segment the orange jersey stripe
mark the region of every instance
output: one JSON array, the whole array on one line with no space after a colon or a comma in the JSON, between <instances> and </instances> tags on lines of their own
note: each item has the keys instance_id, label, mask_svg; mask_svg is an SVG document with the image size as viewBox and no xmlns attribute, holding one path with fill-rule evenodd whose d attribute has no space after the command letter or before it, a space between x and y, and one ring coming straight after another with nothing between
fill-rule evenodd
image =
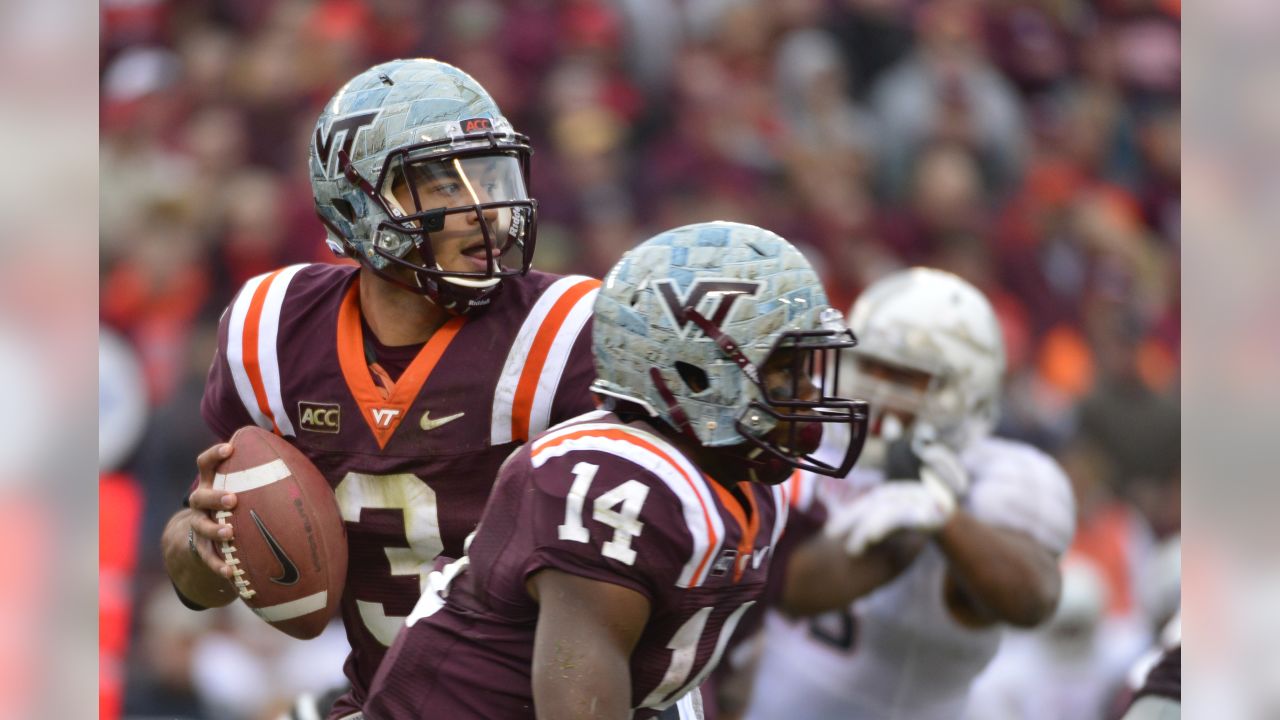
<instances>
[{"instance_id":1,"label":"orange jersey stripe","mask_svg":"<svg viewBox=\"0 0 1280 720\"><path fill-rule=\"evenodd\" d=\"M582 297L602 284L598 279L585 280L566 291L555 303L538 330L523 366L514 397L512 411L512 437L518 440L527 440L531 414L538 383L547 357L567 315Z\"/></svg>"},{"instance_id":2,"label":"orange jersey stripe","mask_svg":"<svg viewBox=\"0 0 1280 720\"><path fill-rule=\"evenodd\" d=\"M242 346L243 363L259 408L263 415L271 421L273 430L277 435L281 434L267 399L265 387L261 373L258 354L259 326L266 296L272 284L284 269L283 268L272 273L256 288L245 319Z\"/></svg>"},{"instance_id":3,"label":"orange jersey stripe","mask_svg":"<svg viewBox=\"0 0 1280 720\"><path fill-rule=\"evenodd\" d=\"M585 437L599 437L628 442L653 453L665 461L683 477L695 494L701 508L709 540L708 548L695 570L689 586L696 586L715 549L719 543L719 539L712 523L707 503L694 481L685 470L658 446L642 438L623 430L599 429L589 429L569 433L557 437L535 447L532 452L533 456L570 440Z\"/></svg>"},{"instance_id":4,"label":"orange jersey stripe","mask_svg":"<svg viewBox=\"0 0 1280 720\"><path fill-rule=\"evenodd\" d=\"M708 482L720 498L723 505L738 524L742 532L737 548L739 561L734 566L734 578L735 582L740 579L743 567L742 559L751 555L759 526L759 513L752 486L746 482L738 484L750 508L750 516L747 517L741 504L731 491L713 480Z\"/></svg>"}]
</instances>

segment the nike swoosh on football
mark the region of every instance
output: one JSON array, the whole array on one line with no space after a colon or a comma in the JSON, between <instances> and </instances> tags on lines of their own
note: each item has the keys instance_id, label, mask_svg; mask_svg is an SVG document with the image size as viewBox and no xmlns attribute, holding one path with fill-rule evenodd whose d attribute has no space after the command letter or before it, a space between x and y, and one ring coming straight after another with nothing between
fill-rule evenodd
<instances>
[{"instance_id":1,"label":"nike swoosh on football","mask_svg":"<svg viewBox=\"0 0 1280 720\"><path fill-rule=\"evenodd\" d=\"M281 576L269 578L271 582L283 585L293 585L300 579L300 574L296 566L290 559L276 540L267 529L255 510L250 509L250 515L258 529L262 534L273 554L281 564L283 569Z\"/></svg>"},{"instance_id":2,"label":"nike swoosh on football","mask_svg":"<svg viewBox=\"0 0 1280 720\"><path fill-rule=\"evenodd\" d=\"M429 431L439 427L463 416L466 412L460 412L440 418L434 420L430 419L430 411L428 410L421 416L420 426L422 430Z\"/></svg>"}]
</instances>

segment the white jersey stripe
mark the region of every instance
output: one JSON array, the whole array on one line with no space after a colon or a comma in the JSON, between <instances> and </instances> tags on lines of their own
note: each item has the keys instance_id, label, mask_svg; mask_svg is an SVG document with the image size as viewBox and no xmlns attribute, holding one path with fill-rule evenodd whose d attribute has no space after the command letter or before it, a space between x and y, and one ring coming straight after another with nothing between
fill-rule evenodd
<instances>
[{"instance_id":1,"label":"white jersey stripe","mask_svg":"<svg viewBox=\"0 0 1280 720\"><path fill-rule=\"evenodd\" d=\"M258 350L259 366L270 409L281 434L285 436L296 436L296 432L291 424L282 395L277 338L281 311L289 284L298 271L306 264L296 264L283 269L267 291L259 327L259 346Z\"/></svg>"},{"instance_id":2,"label":"white jersey stripe","mask_svg":"<svg viewBox=\"0 0 1280 720\"><path fill-rule=\"evenodd\" d=\"M789 516L790 504L790 493L795 491L794 483L782 483L771 488L777 514L771 536L770 547L776 549L777 544L785 528ZM798 473L793 475L793 479L798 477Z\"/></svg>"},{"instance_id":3,"label":"white jersey stripe","mask_svg":"<svg viewBox=\"0 0 1280 720\"><path fill-rule=\"evenodd\" d=\"M695 688L677 701L675 706L678 716L678 720L704 720L703 708L701 700L700 689Z\"/></svg>"},{"instance_id":4,"label":"white jersey stripe","mask_svg":"<svg viewBox=\"0 0 1280 720\"><path fill-rule=\"evenodd\" d=\"M259 408L244 362L244 352L243 343L246 317L255 294L259 286L268 277L269 273L252 278L246 282L231 305L227 341L227 359L238 396L255 423L266 430L275 430L272 421Z\"/></svg>"},{"instance_id":5,"label":"white jersey stripe","mask_svg":"<svg viewBox=\"0 0 1280 720\"><path fill-rule=\"evenodd\" d=\"M808 510L814 501L815 493L819 478L814 474L807 471L802 471L790 478L789 483L794 494L792 501L797 509Z\"/></svg>"},{"instance_id":6,"label":"white jersey stripe","mask_svg":"<svg viewBox=\"0 0 1280 720\"><path fill-rule=\"evenodd\" d=\"M588 319L592 316L594 302L598 294L598 290L592 290L578 300L559 328L539 377L530 416L529 437L532 437L549 427L553 403L558 385L571 351Z\"/></svg>"},{"instance_id":7,"label":"white jersey stripe","mask_svg":"<svg viewBox=\"0 0 1280 720\"><path fill-rule=\"evenodd\" d=\"M557 301L574 286L589 279L585 276L567 276L554 282L543 292L527 315L510 349L494 391L494 398L491 416L491 444L496 445L512 442L512 414L516 393L526 359L530 352L538 331Z\"/></svg>"},{"instance_id":8,"label":"white jersey stripe","mask_svg":"<svg viewBox=\"0 0 1280 720\"><path fill-rule=\"evenodd\" d=\"M603 423L573 425L544 436L535 442L531 457L534 467L540 467L548 460L575 451L588 450L608 453L634 463L660 478L681 501L683 518L692 539L693 549L676 583L678 587L695 587L703 582L723 543L725 532L720 510L701 472L672 446L654 435L620 425ZM561 439L565 436L584 431L621 431L659 448L670 460L632 441L595 435Z\"/></svg>"},{"instance_id":9,"label":"white jersey stripe","mask_svg":"<svg viewBox=\"0 0 1280 720\"><path fill-rule=\"evenodd\" d=\"M564 429L571 424L580 427L585 427L587 423L592 423L608 416L612 413L607 410L593 410L573 418L567 419L548 429L547 432L554 432L558 430ZM602 427L598 424L593 424L594 427ZM607 425L607 427L618 427L615 425Z\"/></svg>"}]
</instances>

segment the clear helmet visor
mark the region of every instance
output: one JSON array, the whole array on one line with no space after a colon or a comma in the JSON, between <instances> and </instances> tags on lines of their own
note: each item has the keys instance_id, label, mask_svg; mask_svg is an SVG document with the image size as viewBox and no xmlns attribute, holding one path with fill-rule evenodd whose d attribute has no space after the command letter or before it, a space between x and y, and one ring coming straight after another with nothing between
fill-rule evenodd
<instances>
[{"instance_id":1,"label":"clear helmet visor","mask_svg":"<svg viewBox=\"0 0 1280 720\"><path fill-rule=\"evenodd\" d=\"M380 191L393 216L393 222L376 242L382 250L403 258L416 246L425 269L446 272L451 282L491 282L502 276L521 271L526 258L522 250L528 238L533 204L528 195L523 165L515 153L493 153L462 156L415 157L412 153L396 157L388 166Z\"/></svg>"}]
</instances>

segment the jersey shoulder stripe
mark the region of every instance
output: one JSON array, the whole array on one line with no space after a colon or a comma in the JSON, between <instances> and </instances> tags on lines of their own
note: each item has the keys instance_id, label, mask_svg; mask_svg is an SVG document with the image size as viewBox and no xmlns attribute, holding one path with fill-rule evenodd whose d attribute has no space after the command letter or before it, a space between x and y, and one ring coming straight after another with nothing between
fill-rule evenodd
<instances>
[{"instance_id":1,"label":"jersey shoulder stripe","mask_svg":"<svg viewBox=\"0 0 1280 720\"><path fill-rule=\"evenodd\" d=\"M686 588L701 585L706 579L710 560L718 554L725 535L723 520L707 480L698 469L673 446L655 435L633 428L611 423L574 424L534 440L530 455L534 468L540 467L549 460L576 451L591 451L607 453L637 465L663 482L680 501L685 524L692 540L692 550L676 583L678 587Z\"/></svg>"},{"instance_id":2,"label":"jersey shoulder stripe","mask_svg":"<svg viewBox=\"0 0 1280 720\"><path fill-rule=\"evenodd\" d=\"M792 474L788 481L775 485L770 488L776 510L776 516L771 535L770 546L776 548L779 539L785 529L796 488L794 484L798 481L802 472L798 470Z\"/></svg>"},{"instance_id":3,"label":"jersey shoulder stripe","mask_svg":"<svg viewBox=\"0 0 1280 720\"><path fill-rule=\"evenodd\" d=\"M808 511L813 506L818 478L811 472L801 470L795 472L783 485L787 488L790 506L802 512Z\"/></svg>"},{"instance_id":4,"label":"jersey shoulder stripe","mask_svg":"<svg viewBox=\"0 0 1280 720\"><path fill-rule=\"evenodd\" d=\"M256 424L280 435L292 436L296 434L287 414L281 391L280 365L277 344L281 310L291 281L308 264L296 264L248 280L231 304L228 328L226 355L237 394Z\"/></svg>"},{"instance_id":5,"label":"jersey shoulder stripe","mask_svg":"<svg viewBox=\"0 0 1280 720\"><path fill-rule=\"evenodd\" d=\"M590 317L600 280L576 275L559 278L543 291L526 316L510 348L495 388L491 422L491 444L496 445L526 440L549 426L554 396L571 349Z\"/></svg>"}]
</instances>

